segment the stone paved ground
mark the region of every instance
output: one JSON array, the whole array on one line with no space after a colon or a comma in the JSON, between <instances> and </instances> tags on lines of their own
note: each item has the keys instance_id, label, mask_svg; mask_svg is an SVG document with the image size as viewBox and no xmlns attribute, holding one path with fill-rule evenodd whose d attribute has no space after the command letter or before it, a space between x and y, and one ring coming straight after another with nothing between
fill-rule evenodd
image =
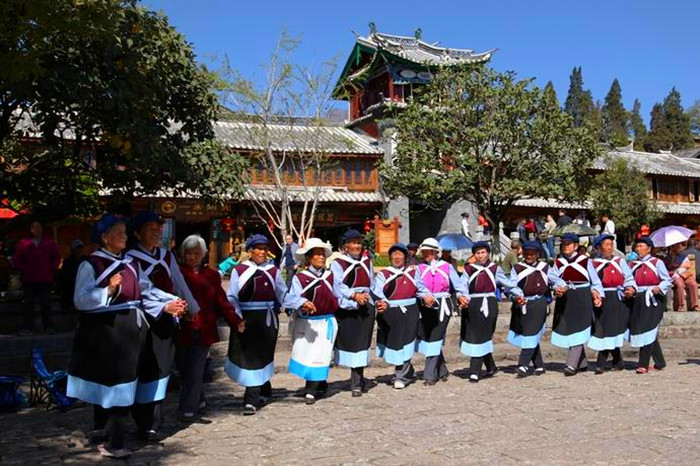
<instances>
[{"instance_id":1,"label":"stone paved ground","mask_svg":"<svg viewBox=\"0 0 700 466\"><path fill-rule=\"evenodd\" d=\"M242 390L220 375L207 388L210 407L205 416L212 423L183 426L172 420L177 393L169 394L167 436L162 443L144 446L131 439L130 446L137 449L130 463L201 464L315 463L320 464L361 463L393 464L522 463L700 464L699 432L700 428L700 360L670 360L668 369L639 377L631 370L597 376L590 372L566 379L560 372L562 365L552 364L546 376L517 380L510 365L493 379L471 385L457 369L447 382L429 388L417 383L397 392L387 385L389 367L369 368L368 375L379 383L361 398L349 397L346 370L332 369L330 397L306 407L298 391L303 382L288 374L276 374L274 402L252 418L240 415ZM91 410L84 406L63 414L35 409L0 416L4 432L0 437L0 462L8 464L49 463L89 463L101 460L82 432L88 428Z\"/></svg>"}]
</instances>

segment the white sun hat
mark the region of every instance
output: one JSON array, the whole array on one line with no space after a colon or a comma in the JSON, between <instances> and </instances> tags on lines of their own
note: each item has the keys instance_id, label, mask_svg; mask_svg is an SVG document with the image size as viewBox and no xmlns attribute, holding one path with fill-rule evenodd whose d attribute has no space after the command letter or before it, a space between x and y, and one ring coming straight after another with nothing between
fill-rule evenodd
<instances>
[{"instance_id":1,"label":"white sun hat","mask_svg":"<svg viewBox=\"0 0 700 466\"><path fill-rule=\"evenodd\" d=\"M443 250L439 245L438 241L434 238L430 237L425 239L424 239L418 249L417 253L420 254L424 250L433 250L439 253Z\"/></svg>"},{"instance_id":2,"label":"white sun hat","mask_svg":"<svg viewBox=\"0 0 700 466\"><path fill-rule=\"evenodd\" d=\"M307 239L303 247L300 247L295 253L295 257L300 263L305 264L306 262L306 253L316 248L322 248L324 251L324 255L327 259L331 255L332 251L332 248L330 244L325 242L318 238L313 238Z\"/></svg>"}]
</instances>

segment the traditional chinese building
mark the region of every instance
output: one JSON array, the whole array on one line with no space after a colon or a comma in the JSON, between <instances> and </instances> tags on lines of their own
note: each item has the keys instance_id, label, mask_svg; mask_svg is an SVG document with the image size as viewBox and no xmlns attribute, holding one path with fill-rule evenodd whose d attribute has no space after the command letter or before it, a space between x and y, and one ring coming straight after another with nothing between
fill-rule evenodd
<instances>
[{"instance_id":1,"label":"traditional chinese building","mask_svg":"<svg viewBox=\"0 0 700 466\"><path fill-rule=\"evenodd\" d=\"M385 160L390 161L395 148L395 142L391 137L392 115L403 107L405 100L411 96L415 88L429 83L439 67L444 66L484 63L490 60L497 49L479 52L469 49L450 48L424 41L421 30L417 29L413 37L379 33L371 22L370 33L367 37L357 35L356 42L333 91L333 98L348 102L348 120L346 127L377 138L384 151ZM387 200L387 213L389 217L399 217L403 226L398 237L407 244L411 239L416 240L435 235L440 231L459 231L459 213L471 209L470 203L460 202L448 210L438 211L421 209L422 206L412 206L408 198Z\"/></svg>"}]
</instances>

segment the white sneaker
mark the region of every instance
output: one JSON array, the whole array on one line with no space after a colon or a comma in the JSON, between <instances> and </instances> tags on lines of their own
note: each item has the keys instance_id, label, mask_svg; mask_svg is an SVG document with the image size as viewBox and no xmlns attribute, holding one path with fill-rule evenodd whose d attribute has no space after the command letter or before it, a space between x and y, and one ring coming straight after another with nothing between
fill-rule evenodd
<instances>
[{"instance_id":1,"label":"white sneaker","mask_svg":"<svg viewBox=\"0 0 700 466\"><path fill-rule=\"evenodd\" d=\"M124 448L118 449L113 449L103 444L101 444L97 447L100 454L105 457L112 458L124 458L128 457L132 454L130 450Z\"/></svg>"},{"instance_id":2,"label":"white sneaker","mask_svg":"<svg viewBox=\"0 0 700 466\"><path fill-rule=\"evenodd\" d=\"M246 404L244 407L244 409L243 414L247 416L256 414L257 410L257 408L251 404Z\"/></svg>"},{"instance_id":3,"label":"white sneaker","mask_svg":"<svg viewBox=\"0 0 700 466\"><path fill-rule=\"evenodd\" d=\"M404 389L405 387L406 386L404 382L398 380L394 382L393 387L393 388L398 390L400 389Z\"/></svg>"},{"instance_id":4,"label":"white sneaker","mask_svg":"<svg viewBox=\"0 0 700 466\"><path fill-rule=\"evenodd\" d=\"M314 396L315 395L307 394L305 396L305 400L306 404L314 404L316 400Z\"/></svg>"}]
</instances>

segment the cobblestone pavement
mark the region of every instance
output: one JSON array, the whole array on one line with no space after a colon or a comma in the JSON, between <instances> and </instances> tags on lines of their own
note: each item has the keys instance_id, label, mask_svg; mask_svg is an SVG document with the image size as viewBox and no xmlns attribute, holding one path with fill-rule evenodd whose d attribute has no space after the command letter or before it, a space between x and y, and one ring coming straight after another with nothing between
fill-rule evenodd
<instances>
[{"instance_id":1,"label":"cobblestone pavement","mask_svg":"<svg viewBox=\"0 0 700 466\"><path fill-rule=\"evenodd\" d=\"M161 443L145 445L130 439L130 447L136 449L130 463L211 464L303 463L313 461L319 464L362 463L395 464L476 463L516 464L521 463L643 463L700 464L698 433L700 426L700 361L669 361L668 369L641 376L630 370L596 376L590 372L566 379L561 373L561 365L551 363L547 375L519 380L513 374L514 366L506 367L494 378L470 385L463 370L455 365L448 381L429 388L418 382L399 392L388 386L390 367L369 368L366 374L378 384L361 398L352 398L348 392L347 371L333 368L329 397L307 407L298 390L304 383L290 374L277 374L274 379L274 401L252 418L240 415L242 390L220 374L207 388L209 424L179 425L173 415L178 393L170 393L166 406L165 438ZM35 409L0 416L5 431L0 438L0 462L7 464L82 463L101 461L83 432L90 426L91 408L81 407L62 414Z\"/></svg>"}]
</instances>

